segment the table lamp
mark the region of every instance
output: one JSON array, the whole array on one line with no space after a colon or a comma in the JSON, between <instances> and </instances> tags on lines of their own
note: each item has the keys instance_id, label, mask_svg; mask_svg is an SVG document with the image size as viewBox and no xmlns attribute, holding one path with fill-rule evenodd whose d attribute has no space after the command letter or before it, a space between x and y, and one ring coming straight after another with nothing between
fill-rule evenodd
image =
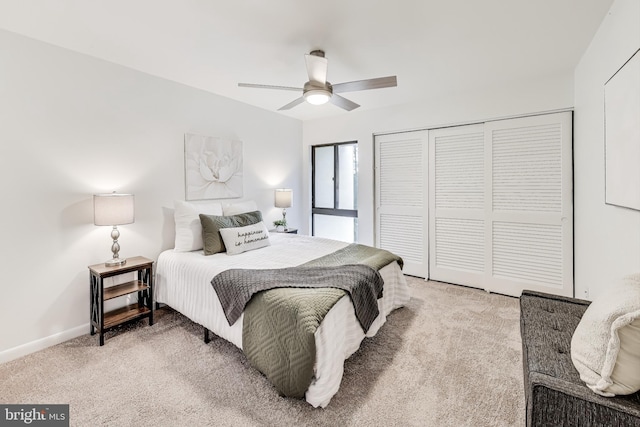
<instances>
[{"instance_id":1,"label":"table lamp","mask_svg":"<svg viewBox=\"0 0 640 427\"><path fill-rule=\"evenodd\" d=\"M288 229L286 221L286 208L290 208L292 205L292 189L275 189L275 207L282 208L282 221L285 231Z\"/></svg>"},{"instance_id":2,"label":"table lamp","mask_svg":"<svg viewBox=\"0 0 640 427\"><path fill-rule=\"evenodd\" d=\"M119 253L120 247L118 240L120 233L117 227L119 225L130 224L135 221L134 214L134 194L121 194L114 192L105 194L96 194L93 196L94 206L94 224L98 226L113 226L111 233L111 237L113 240L111 249L113 254L113 258L105 262L105 266L119 266L126 263L126 259L119 259Z\"/></svg>"}]
</instances>

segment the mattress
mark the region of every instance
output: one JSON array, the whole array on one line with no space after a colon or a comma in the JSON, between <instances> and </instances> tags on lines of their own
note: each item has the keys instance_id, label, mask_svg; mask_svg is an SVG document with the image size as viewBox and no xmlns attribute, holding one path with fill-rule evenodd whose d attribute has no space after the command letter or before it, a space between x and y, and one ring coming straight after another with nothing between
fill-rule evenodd
<instances>
[{"instance_id":1,"label":"mattress","mask_svg":"<svg viewBox=\"0 0 640 427\"><path fill-rule=\"evenodd\" d=\"M216 274L230 268L255 268L259 269L292 267L307 262L345 247L347 243L322 238L280 233L270 233L270 246L234 255L223 253L205 256L202 250L190 252L165 251L160 254L156 267L155 300L168 305L204 327L242 349L242 332L243 314L231 327L228 323L216 294L210 282ZM398 264L394 262L381 269L380 273L384 281L383 298L378 300L380 314L365 335L356 317L350 298L346 295L330 310L315 333L316 349L316 363L313 380L305 395L306 401L315 407L326 407L339 388L343 373L344 360L357 350L365 336L374 336L384 323L389 313L407 303L410 297L409 288Z\"/></svg>"}]
</instances>

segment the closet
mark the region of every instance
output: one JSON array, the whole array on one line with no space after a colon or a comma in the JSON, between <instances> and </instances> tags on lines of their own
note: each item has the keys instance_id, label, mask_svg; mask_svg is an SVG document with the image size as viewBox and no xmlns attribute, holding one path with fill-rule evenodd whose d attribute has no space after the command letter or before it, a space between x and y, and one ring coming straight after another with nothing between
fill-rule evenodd
<instances>
[{"instance_id":1,"label":"closet","mask_svg":"<svg viewBox=\"0 0 640 427\"><path fill-rule=\"evenodd\" d=\"M417 242L422 242L421 252L411 252L413 258L421 257L421 274L405 270L409 274L445 282L470 286L518 297L524 288L568 296L573 296L572 116L570 111L398 134L376 136L374 141L376 158L376 244L404 256L401 249L407 247L418 248ZM402 188L402 204L393 204L394 196L385 193L393 192L395 188ZM410 222L402 217L409 207L413 209ZM385 182L391 172L394 176L390 184ZM411 264L419 264L415 258Z\"/></svg>"},{"instance_id":2,"label":"closet","mask_svg":"<svg viewBox=\"0 0 640 427\"><path fill-rule=\"evenodd\" d=\"M428 273L428 263L427 218L428 200L427 196L428 180L427 171L428 135L427 130L375 136L375 153L376 221L375 238L376 246L390 251L402 257L404 261L404 274L427 278Z\"/></svg>"}]
</instances>

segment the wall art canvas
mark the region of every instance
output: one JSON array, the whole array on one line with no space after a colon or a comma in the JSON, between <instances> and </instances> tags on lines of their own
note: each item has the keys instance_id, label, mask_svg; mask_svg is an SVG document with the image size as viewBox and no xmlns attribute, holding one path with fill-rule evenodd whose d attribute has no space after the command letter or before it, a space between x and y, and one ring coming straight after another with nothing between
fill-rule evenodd
<instances>
[{"instance_id":1,"label":"wall art canvas","mask_svg":"<svg viewBox=\"0 0 640 427\"><path fill-rule=\"evenodd\" d=\"M221 138L191 134L185 134L185 200L193 200L239 198L243 196L243 142Z\"/></svg>"},{"instance_id":2,"label":"wall art canvas","mask_svg":"<svg viewBox=\"0 0 640 427\"><path fill-rule=\"evenodd\" d=\"M640 49L605 83L605 203L633 209L640 210L640 64Z\"/></svg>"}]
</instances>

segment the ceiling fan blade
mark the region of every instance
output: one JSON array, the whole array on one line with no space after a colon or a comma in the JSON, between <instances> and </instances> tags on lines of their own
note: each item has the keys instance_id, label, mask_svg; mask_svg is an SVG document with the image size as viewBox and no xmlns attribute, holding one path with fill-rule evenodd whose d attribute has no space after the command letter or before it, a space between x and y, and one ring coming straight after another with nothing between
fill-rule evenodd
<instances>
[{"instance_id":1,"label":"ceiling fan blade","mask_svg":"<svg viewBox=\"0 0 640 427\"><path fill-rule=\"evenodd\" d=\"M287 90L294 91L301 91L304 89L300 88L299 88L284 86L267 85L259 84L242 83L238 83L238 86L241 87L255 88L268 89Z\"/></svg>"},{"instance_id":2,"label":"ceiling fan blade","mask_svg":"<svg viewBox=\"0 0 640 427\"><path fill-rule=\"evenodd\" d=\"M330 100L331 103L347 111L350 111L359 107L360 105L356 103L338 95L334 93L331 97Z\"/></svg>"},{"instance_id":3,"label":"ceiling fan blade","mask_svg":"<svg viewBox=\"0 0 640 427\"><path fill-rule=\"evenodd\" d=\"M375 78L371 79L356 81L341 83L332 85L333 93L340 93L373 89L392 87L397 87L397 76L389 76L387 77Z\"/></svg>"},{"instance_id":4,"label":"ceiling fan blade","mask_svg":"<svg viewBox=\"0 0 640 427\"><path fill-rule=\"evenodd\" d=\"M278 109L278 111L287 110L288 110L304 102L305 101L304 97L300 97L291 102Z\"/></svg>"},{"instance_id":5,"label":"ceiling fan blade","mask_svg":"<svg viewBox=\"0 0 640 427\"><path fill-rule=\"evenodd\" d=\"M323 57L310 54L305 54L305 59L309 80L317 82L323 85L326 83L327 71L328 63L327 59Z\"/></svg>"}]
</instances>

